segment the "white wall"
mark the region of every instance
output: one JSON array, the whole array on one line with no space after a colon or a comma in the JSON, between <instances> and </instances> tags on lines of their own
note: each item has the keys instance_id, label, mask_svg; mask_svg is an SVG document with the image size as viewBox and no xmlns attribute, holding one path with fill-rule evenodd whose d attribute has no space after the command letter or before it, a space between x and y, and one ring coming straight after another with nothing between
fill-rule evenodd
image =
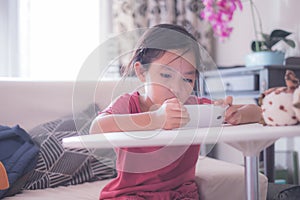
<instances>
[{"instance_id":1,"label":"white wall","mask_svg":"<svg viewBox=\"0 0 300 200\"><path fill-rule=\"evenodd\" d=\"M251 41L255 39L249 1L243 1L243 10L235 12L234 18L231 24L234 28L230 38L222 42L215 38L215 45L214 47L215 51L214 60L218 66L225 66L244 65L244 57L252 51L250 47ZM300 0L253 0L261 16L263 32L269 33L274 29L283 29L294 33L289 38L296 40L296 48L294 49L289 48L285 56L300 56L300 9ZM240 164L243 164L243 158L240 152L227 145L220 145L218 151L220 159ZM294 150L300 152L300 141L299 137L294 139L282 139L276 142L275 149L278 150ZM281 48L287 47L284 44Z\"/></svg>"},{"instance_id":2,"label":"white wall","mask_svg":"<svg viewBox=\"0 0 300 200\"><path fill-rule=\"evenodd\" d=\"M232 33L229 39L223 42L215 40L215 62L220 66L244 65L244 56L251 52L250 45L252 40L255 39L253 26L250 9L250 4L248 0L243 1L243 11L238 11L234 14L234 18L231 24L234 28ZM291 49L286 53L289 55L296 55L300 56L300 50L299 46L300 42L300 10L299 12L300 4L300 0L253 0L258 9L261 16L262 24L263 28L263 32L270 33L274 29L282 29L293 32L290 38L294 38L297 42L295 49Z\"/></svg>"}]
</instances>

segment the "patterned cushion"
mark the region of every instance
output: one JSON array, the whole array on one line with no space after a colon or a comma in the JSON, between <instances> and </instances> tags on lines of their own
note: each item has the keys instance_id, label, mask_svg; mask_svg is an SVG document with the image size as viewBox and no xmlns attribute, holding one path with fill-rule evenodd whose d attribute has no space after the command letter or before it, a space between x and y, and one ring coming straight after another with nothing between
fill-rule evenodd
<instances>
[{"instance_id":1,"label":"patterned cushion","mask_svg":"<svg viewBox=\"0 0 300 200\"><path fill-rule=\"evenodd\" d=\"M115 163L115 152L111 149L84 149L64 148L62 145L62 138L67 137L88 134L89 129L91 122L94 118L99 110L97 106L93 104L83 111L73 116L69 116L42 124L36 127L29 132L33 139L40 147L40 151L35 169L32 175L27 182L24 189L40 189L65 185L72 185L90 181L100 180L114 177L116 176Z\"/></svg>"}]
</instances>

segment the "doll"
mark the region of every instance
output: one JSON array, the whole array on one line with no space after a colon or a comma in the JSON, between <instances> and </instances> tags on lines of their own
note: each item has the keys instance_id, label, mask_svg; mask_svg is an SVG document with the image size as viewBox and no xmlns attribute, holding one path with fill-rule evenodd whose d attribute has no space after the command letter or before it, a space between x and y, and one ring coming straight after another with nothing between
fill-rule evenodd
<instances>
[{"instance_id":1,"label":"doll","mask_svg":"<svg viewBox=\"0 0 300 200\"><path fill-rule=\"evenodd\" d=\"M293 97L293 109L298 120L300 123L300 87L298 86L299 87L295 89Z\"/></svg>"},{"instance_id":2,"label":"doll","mask_svg":"<svg viewBox=\"0 0 300 200\"><path fill-rule=\"evenodd\" d=\"M286 87L277 87L269 89L263 93L260 99L260 103L262 110L263 123L266 125L277 126L282 126L293 125L298 123L300 118L300 91L298 92L299 81L296 76L294 72L290 70L286 70L285 79ZM294 100L294 92L297 88L298 98ZM295 109L298 114L296 117Z\"/></svg>"}]
</instances>

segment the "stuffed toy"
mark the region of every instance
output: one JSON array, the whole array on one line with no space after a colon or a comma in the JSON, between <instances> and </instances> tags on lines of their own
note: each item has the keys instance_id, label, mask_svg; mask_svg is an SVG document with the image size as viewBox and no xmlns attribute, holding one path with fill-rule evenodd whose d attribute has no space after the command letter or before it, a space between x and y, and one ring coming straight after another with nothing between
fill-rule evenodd
<instances>
[{"instance_id":1,"label":"stuffed toy","mask_svg":"<svg viewBox=\"0 0 300 200\"><path fill-rule=\"evenodd\" d=\"M286 87L281 87L271 88L264 92L261 96L259 103L262 109L263 124L273 126L285 126L297 124L300 120L300 96L299 81L296 76L294 72L290 70L286 70L285 79Z\"/></svg>"},{"instance_id":2,"label":"stuffed toy","mask_svg":"<svg viewBox=\"0 0 300 200\"><path fill-rule=\"evenodd\" d=\"M300 123L300 86L296 89L295 89L293 97L293 109L298 120Z\"/></svg>"}]
</instances>

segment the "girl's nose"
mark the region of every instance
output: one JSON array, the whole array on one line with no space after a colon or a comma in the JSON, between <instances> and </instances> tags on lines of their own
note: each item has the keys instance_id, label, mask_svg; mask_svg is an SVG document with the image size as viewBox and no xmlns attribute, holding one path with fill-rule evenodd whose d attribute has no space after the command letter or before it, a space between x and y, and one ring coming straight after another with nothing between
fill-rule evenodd
<instances>
[{"instance_id":1,"label":"girl's nose","mask_svg":"<svg viewBox=\"0 0 300 200\"><path fill-rule=\"evenodd\" d=\"M180 86L179 81L173 81L173 82L170 87L170 90L176 98L179 98L180 94L181 87Z\"/></svg>"}]
</instances>

